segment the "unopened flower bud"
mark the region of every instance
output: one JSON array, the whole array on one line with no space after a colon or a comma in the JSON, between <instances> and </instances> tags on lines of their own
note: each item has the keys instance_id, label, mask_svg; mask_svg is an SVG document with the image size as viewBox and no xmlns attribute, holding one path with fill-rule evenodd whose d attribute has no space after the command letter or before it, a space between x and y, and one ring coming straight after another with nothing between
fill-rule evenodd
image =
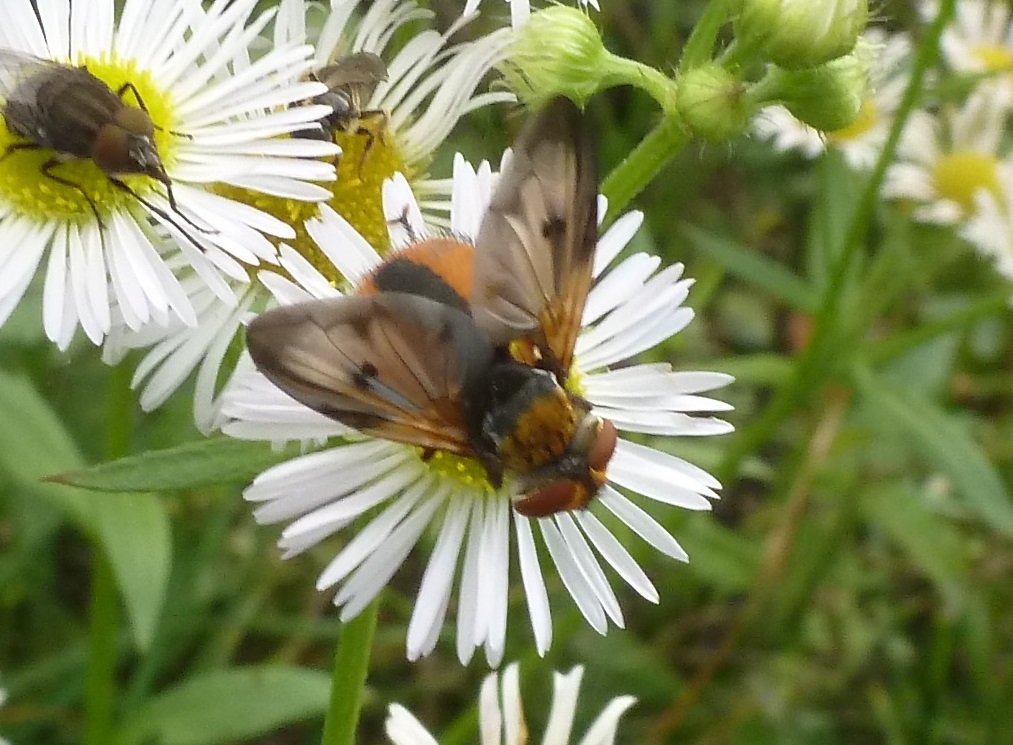
<instances>
[{"instance_id":1,"label":"unopened flower bud","mask_svg":"<svg viewBox=\"0 0 1013 745\"><path fill-rule=\"evenodd\" d=\"M598 90L606 73L611 54L604 46L598 29L588 16L579 10L563 6L552 6L532 14L516 32L516 37L500 67L509 88L526 104L538 107L554 95L563 94L581 105Z\"/></svg>"},{"instance_id":2,"label":"unopened flower bud","mask_svg":"<svg viewBox=\"0 0 1013 745\"><path fill-rule=\"evenodd\" d=\"M684 72L680 75L676 91L678 113L694 134L708 140L717 141L730 139L743 131L747 126L755 107L746 94L746 87L744 83L719 65L711 63Z\"/></svg>"},{"instance_id":3,"label":"unopened flower bud","mask_svg":"<svg viewBox=\"0 0 1013 745\"><path fill-rule=\"evenodd\" d=\"M861 39L852 53L811 69L788 71L782 69L776 77L780 101L799 120L818 130L833 131L851 125L861 113L863 103L869 92L869 74L874 61L873 46Z\"/></svg>"},{"instance_id":4,"label":"unopened flower bud","mask_svg":"<svg viewBox=\"0 0 1013 745\"><path fill-rule=\"evenodd\" d=\"M868 20L868 0L740 0L741 8L735 22L736 39L780 67L787 69L802 69L826 63L850 52Z\"/></svg>"}]
</instances>

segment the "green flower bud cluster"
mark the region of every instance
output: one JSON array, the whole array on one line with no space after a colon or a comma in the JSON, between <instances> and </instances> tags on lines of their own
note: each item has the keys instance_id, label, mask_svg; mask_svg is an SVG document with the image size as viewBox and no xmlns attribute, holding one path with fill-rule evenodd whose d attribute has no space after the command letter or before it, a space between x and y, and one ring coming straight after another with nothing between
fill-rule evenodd
<instances>
[{"instance_id":1,"label":"green flower bud cluster","mask_svg":"<svg viewBox=\"0 0 1013 745\"><path fill-rule=\"evenodd\" d=\"M559 4L534 13L519 29L500 69L509 88L526 104L537 108L553 96L562 94L583 105L597 91L619 84L629 84L645 90L657 100L667 118L688 133L713 141L727 140L743 132L760 107L774 102L783 103L797 118L820 130L833 130L847 126L858 116L867 90L872 54L864 44L855 45L868 19L868 0L712 0L711 23L701 23L705 51L715 46L719 28L731 20L735 36L730 46L714 59L684 59L675 78L642 63L617 56L606 49L595 22L582 11Z\"/></svg>"}]
</instances>

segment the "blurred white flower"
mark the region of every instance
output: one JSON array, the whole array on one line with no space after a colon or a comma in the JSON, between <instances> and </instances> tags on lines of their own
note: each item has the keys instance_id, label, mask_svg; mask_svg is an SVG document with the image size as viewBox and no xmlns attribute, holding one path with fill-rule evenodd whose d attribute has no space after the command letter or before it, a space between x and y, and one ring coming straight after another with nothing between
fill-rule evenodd
<instances>
[{"instance_id":1,"label":"blurred white flower","mask_svg":"<svg viewBox=\"0 0 1013 745\"><path fill-rule=\"evenodd\" d=\"M973 245L984 256L992 260L997 271L1008 280L1013 282L1013 163L1008 160L997 165L999 187L998 192L986 189L979 189L976 194L976 209L974 214L960 229L961 236Z\"/></svg>"},{"instance_id":2,"label":"blurred white flower","mask_svg":"<svg viewBox=\"0 0 1013 745\"><path fill-rule=\"evenodd\" d=\"M529 741L529 731L524 717L520 691L518 664L513 662L503 672L501 689L499 689L497 673L491 673L483 680L479 697L479 728L481 745L526 745ZM564 674L554 673L554 689L552 702L541 745L570 745L583 669L581 665ZM438 740L405 708L397 704L390 704L385 727L387 736L393 745L438 745ZM620 696L612 699L590 726L577 745L614 745L620 717L636 702L632 696Z\"/></svg>"},{"instance_id":3,"label":"blurred white flower","mask_svg":"<svg viewBox=\"0 0 1013 745\"><path fill-rule=\"evenodd\" d=\"M944 59L950 68L957 72L965 74L994 74L987 80L994 81L1009 94L1013 88L1013 29L1010 7L1007 3L995 0L962 0L955 4L955 15L953 20L944 30L940 40L940 48ZM934 18L938 10L938 2L933 1L922 4L923 17Z\"/></svg>"},{"instance_id":4,"label":"blurred white flower","mask_svg":"<svg viewBox=\"0 0 1013 745\"><path fill-rule=\"evenodd\" d=\"M896 162L887 170L882 192L885 198L910 200L917 205L913 212L914 220L940 224L955 224L973 216L976 208L976 195L982 189L1001 197L998 168L1010 92L1006 86L980 84L959 109L947 109L937 114L922 110L912 112L899 143Z\"/></svg>"}]
</instances>

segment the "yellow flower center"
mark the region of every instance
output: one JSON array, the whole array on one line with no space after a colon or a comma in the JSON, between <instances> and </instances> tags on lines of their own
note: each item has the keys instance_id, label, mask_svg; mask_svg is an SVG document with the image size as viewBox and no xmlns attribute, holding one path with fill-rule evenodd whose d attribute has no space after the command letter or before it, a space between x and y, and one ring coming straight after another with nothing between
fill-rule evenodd
<instances>
[{"instance_id":1,"label":"yellow flower center","mask_svg":"<svg viewBox=\"0 0 1013 745\"><path fill-rule=\"evenodd\" d=\"M840 144L855 141L872 129L877 122L879 113L877 103L871 98L866 98L863 102L859 113L854 122L847 126L836 130L829 131L825 133L827 141L836 144Z\"/></svg>"},{"instance_id":2,"label":"yellow flower center","mask_svg":"<svg viewBox=\"0 0 1013 745\"><path fill-rule=\"evenodd\" d=\"M427 459L423 450L418 448L419 456L437 477L449 479L465 486L477 489L487 494L496 491L487 478L485 470L477 460L443 451L436 451Z\"/></svg>"},{"instance_id":3,"label":"yellow flower center","mask_svg":"<svg viewBox=\"0 0 1013 745\"><path fill-rule=\"evenodd\" d=\"M88 221L95 219L89 199L101 217L136 204L135 198L115 185L92 159L59 155L50 148L38 147L10 149L29 142L15 135L7 125L5 107L0 106L0 112L5 115L4 125L0 127L0 196L15 212L44 220ZM173 133L176 124L172 102L147 71L137 69L133 60L84 57L76 62L118 94L125 106L140 108L141 100L155 126L153 140L164 167L169 170L175 159L175 148L179 135ZM50 115L50 141L94 136L103 125L111 124L113 116L103 122L97 119L84 125L68 116L62 121ZM117 176L141 197L155 188L156 180L144 175ZM57 75L43 68L38 72L28 74ZM41 170L50 162L58 163L47 168L49 176ZM131 84L135 90L123 86Z\"/></svg>"},{"instance_id":4,"label":"yellow flower center","mask_svg":"<svg viewBox=\"0 0 1013 745\"><path fill-rule=\"evenodd\" d=\"M979 45L973 49L972 54L980 60L987 70L994 71L1013 71L1013 49L1008 48L996 45Z\"/></svg>"},{"instance_id":5,"label":"yellow flower center","mask_svg":"<svg viewBox=\"0 0 1013 745\"><path fill-rule=\"evenodd\" d=\"M933 182L937 192L942 196L959 204L964 211L969 214L974 212L974 196L981 189L985 189L998 196L1000 191L996 162L993 157L973 151L955 151L939 159L936 164L933 175Z\"/></svg>"},{"instance_id":6,"label":"yellow flower center","mask_svg":"<svg viewBox=\"0 0 1013 745\"><path fill-rule=\"evenodd\" d=\"M389 247L389 236L382 203L382 183L399 171L410 181L421 171L421 165L405 163L394 133L388 128L381 132L375 131L369 153L364 153L370 138L363 132L347 132L339 130L332 133L334 140L343 150L337 162L337 180L323 185L331 190L333 196L326 202L381 254ZM296 231L296 239L285 241L335 286L344 281L329 259L324 255L305 229L305 221L320 214L317 203L280 198L218 183L214 188L215 192L265 211L290 225Z\"/></svg>"}]
</instances>

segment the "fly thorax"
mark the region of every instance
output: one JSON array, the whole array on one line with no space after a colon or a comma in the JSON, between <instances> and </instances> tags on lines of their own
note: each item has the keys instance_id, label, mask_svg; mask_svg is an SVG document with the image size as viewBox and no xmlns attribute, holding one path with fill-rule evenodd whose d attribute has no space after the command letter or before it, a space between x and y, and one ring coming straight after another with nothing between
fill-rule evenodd
<instances>
[{"instance_id":1,"label":"fly thorax","mask_svg":"<svg viewBox=\"0 0 1013 745\"><path fill-rule=\"evenodd\" d=\"M526 473L556 461L565 454L576 432L578 419L570 398L550 372L514 363L505 363L494 366L490 374L491 391L482 421L482 434L484 439L491 443L496 454L505 467L518 473Z\"/></svg>"},{"instance_id":2,"label":"fly thorax","mask_svg":"<svg viewBox=\"0 0 1013 745\"><path fill-rule=\"evenodd\" d=\"M333 129L344 129L350 120L354 119L358 114L358 109L345 91L330 91L316 99L317 103L326 104L332 108L332 113L324 119Z\"/></svg>"}]
</instances>

